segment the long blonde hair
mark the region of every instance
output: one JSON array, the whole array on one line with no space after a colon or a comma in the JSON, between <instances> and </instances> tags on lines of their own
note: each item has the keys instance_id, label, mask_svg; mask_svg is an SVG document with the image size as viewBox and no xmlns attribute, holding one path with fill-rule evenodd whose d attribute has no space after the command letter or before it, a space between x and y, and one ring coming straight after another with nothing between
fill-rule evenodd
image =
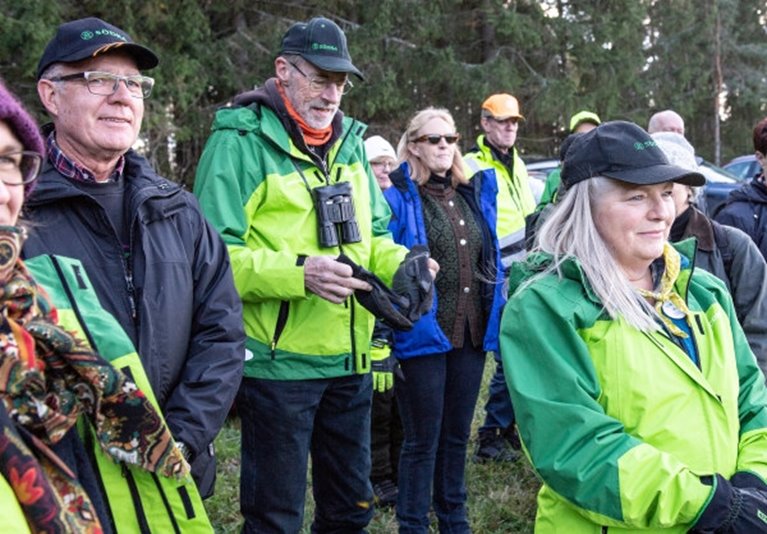
<instances>
[{"instance_id":1,"label":"long blonde hair","mask_svg":"<svg viewBox=\"0 0 767 534\"><path fill-rule=\"evenodd\" d=\"M620 315L631 325L642 331L655 331L659 329L654 308L643 298L638 295L616 260L612 252L599 233L594 222L594 207L604 195L605 190L614 187L614 180L602 177L596 177L575 184L563 195L539 230L535 249L551 254L554 258L552 264L542 273L523 285L520 289L525 287L536 278L555 272L561 277L561 265L568 259L577 259L591 287L599 298L610 317L614 319Z\"/></svg>"},{"instance_id":2,"label":"long blonde hair","mask_svg":"<svg viewBox=\"0 0 767 534\"><path fill-rule=\"evenodd\" d=\"M427 123L433 119L438 118L444 121L455 131L455 122L447 109L441 108L428 107L416 113L411 119L397 146L397 153L399 161L407 162L410 167L411 179L419 185L426 183L431 173L423 162L409 150L408 146L418 135L420 129ZM453 162L450 170L452 178L452 185L456 188L459 184L468 182L463 170L463 163L460 149L456 143L454 150Z\"/></svg>"}]
</instances>

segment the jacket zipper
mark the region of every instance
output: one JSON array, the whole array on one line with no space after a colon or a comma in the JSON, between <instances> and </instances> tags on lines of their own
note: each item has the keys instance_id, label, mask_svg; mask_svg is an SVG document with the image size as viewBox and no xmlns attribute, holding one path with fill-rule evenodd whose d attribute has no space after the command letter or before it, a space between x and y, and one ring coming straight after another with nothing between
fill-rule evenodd
<instances>
[{"instance_id":1,"label":"jacket zipper","mask_svg":"<svg viewBox=\"0 0 767 534\"><path fill-rule=\"evenodd\" d=\"M94 449L95 445L91 427L82 417L78 422L78 429L83 431L77 433L83 435L84 443L84 447L89 460L93 468L92 470L95 476L97 484L104 498L106 511L112 530L116 532L115 520L111 505L108 500L107 493L101 471L98 468L98 464Z\"/></svg>"},{"instance_id":2,"label":"jacket zipper","mask_svg":"<svg viewBox=\"0 0 767 534\"><path fill-rule=\"evenodd\" d=\"M165 492L162 486L156 473L151 473L152 478L156 486L173 528L173 532L176 534L182 534L179 527L174 514L169 503Z\"/></svg>"},{"instance_id":3,"label":"jacket zipper","mask_svg":"<svg viewBox=\"0 0 767 534\"><path fill-rule=\"evenodd\" d=\"M128 297L130 309L131 318L135 321L137 317L137 309L135 295L135 288L132 270L128 260L126 259L124 264L125 270L125 276L126 288L128 292Z\"/></svg>"},{"instance_id":4,"label":"jacket zipper","mask_svg":"<svg viewBox=\"0 0 767 534\"><path fill-rule=\"evenodd\" d=\"M349 310L350 316L350 329L349 329L351 353L351 362L347 362L345 366L345 371L353 370L359 373L361 369L357 369L356 362L356 349L355 326L355 304L356 300L353 293L349 298L344 301L344 306ZM340 254L344 253L343 243L340 238L338 246ZM366 353L362 353L362 368L366 368ZM340 168L337 177L340 178Z\"/></svg>"},{"instance_id":5,"label":"jacket zipper","mask_svg":"<svg viewBox=\"0 0 767 534\"><path fill-rule=\"evenodd\" d=\"M276 345L287 321L288 309L288 301L282 301L281 303L274 335L271 344L271 355L273 361L276 356ZM335 159L329 164L326 163L325 158L321 158L316 154L310 150L310 159L317 163L324 177L326 184L330 184L331 175L331 171L335 163ZM356 365L354 365L356 352L356 344L354 332L354 301L353 296L345 302L345 306L349 309L351 299L351 305L350 312L351 316L350 333L352 367L356 369ZM343 137L339 142L335 157L337 157L356 123L356 120L347 130ZM336 175L336 182L340 181L341 173L342 168L338 167ZM342 241L339 238L339 252L343 253ZM362 367L365 368L365 353L363 357Z\"/></svg>"},{"instance_id":6,"label":"jacket zipper","mask_svg":"<svg viewBox=\"0 0 767 534\"><path fill-rule=\"evenodd\" d=\"M351 321L350 322L351 361L352 369L358 373L360 373L362 369L357 369L356 362L356 342L354 329L355 325L355 300L353 294L347 301L350 312ZM361 363L363 370L366 366L365 355L363 352L362 357L362 361Z\"/></svg>"}]
</instances>

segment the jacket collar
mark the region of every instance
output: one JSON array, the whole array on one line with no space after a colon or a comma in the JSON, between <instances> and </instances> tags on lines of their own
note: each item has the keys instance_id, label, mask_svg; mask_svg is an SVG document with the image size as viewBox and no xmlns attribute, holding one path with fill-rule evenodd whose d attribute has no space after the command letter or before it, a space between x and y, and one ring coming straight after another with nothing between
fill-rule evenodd
<instances>
[{"instance_id":1,"label":"jacket collar","mask_svg":"<svg viewBox=\"0 0 767 534\"><path fill-rule=\"evenodd\" d=\"M124 155L125 159L124 179L126 188L132 187L140 192L141 197L160 196L170 196L182 190L180 185L160 177L149 164L145 158L131 149ZM84 197L88 195L77 187L67 178L59 173L51 163L46 159L38 182L29 199L25 200L25 208L52 202L58 202L65 198Z\"/></svg>"},{"instance_id":2,"label":"jacket collar","mask_svg":"<svg viewBox=\"0 0 767 534\"><path fill-rule=\"evenodd\" d=\"M693 237L697 239L697 244L699 249L706 252L712 252L715 247L715 238L713 228L709 219L695 207L691 205L690 209L690 218L687 225L684 230L682 240Z\"/></svg>"}]
</instances>

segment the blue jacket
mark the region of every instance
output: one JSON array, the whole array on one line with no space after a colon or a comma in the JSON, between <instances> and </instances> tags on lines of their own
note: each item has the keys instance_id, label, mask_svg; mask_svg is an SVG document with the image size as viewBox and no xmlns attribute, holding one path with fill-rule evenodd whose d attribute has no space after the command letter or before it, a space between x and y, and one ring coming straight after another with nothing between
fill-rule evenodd
<instances>
[{"instance_id":1,"label":"blue jacket","mask_svg":"<svg viewBox=\"0 0 767 534\"><path fill-rule=\"evenodd\" d=\"M482 271L496 273L494 282L482 281L481 286L482 307L484 314L485 333L483 347L487 351L497 351L500 316L506 298L503 291L504 277L496 231L496 202L497 186L494 171L485 170L477 173L468 184L459 186L457 191L468 203L482 231L482 262L489 267ZM411 179L408 163L404 163L389 176L394 186L383 192L392 210L389 228L395 242L410 248L415 244L428 245L420 197L415 183ZM454 348L438 324L436 314L439 297L435 294L431 310L420 318L410 331L394 331L394 343L392 352L398 359L402 359L446 352Z\"/></svg>"},{"instance_id":2,"label":"blue jacket","mask_svg":"<svg viewBox=\"0 0 767 534\"><path fill-rule=\"evenodd\" d=\"M730 193L725 203L714 216L715 220L721 224L737 228L748 234L757 246L765 259L767 260L767 187L762 182L761 174Z\"/></svg>"}]
</instances>

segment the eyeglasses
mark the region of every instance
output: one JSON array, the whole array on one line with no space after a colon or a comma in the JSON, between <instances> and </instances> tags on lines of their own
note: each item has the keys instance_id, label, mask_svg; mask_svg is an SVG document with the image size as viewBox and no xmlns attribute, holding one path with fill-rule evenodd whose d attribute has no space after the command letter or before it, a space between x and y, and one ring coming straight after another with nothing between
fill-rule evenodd
<instances>
[{"instance_id":1,"label":"eyeglasses","mask_svg":"<svg viewBox=\"0 0 767 534\"><path fill-rule=\"evenodd\" d=\"M32 182L38 177L42 162L42 155L33 151L15 151L6 153L0 154L0 181L9 186L20 185L25 185Z\"/></svg>"},{"instance_id":2,"label":"eyeglasses","mask_svg":"<svg viewBox=\"0 0 767 534\"><path fill-rule=\"evenodd\" d=\"M305 73L295 64L291 62L287 62L293 67L304 77L308 80L311 90L317 93L321 93L328 87L334 84L340 94L344 95L350 92L354 86L352 82L348 79L338 82L326 78L315 76L310 76Z\"/></svg>"},{"instance_id":3,"label":"eyeglasses","mask_svg":"<svg viewBox=\"0 0 767 534\"><path fill-rule=\"evenodd\" d=\"M120 81L124 82L132 97L145 99L149 97L153 88L155 81L153 78L141 75L121 76L106 72L92 71L87 71L78 73L48 78L52 81L63 82L84 79L90 93L99 96L109 96L113 94L118 90Z\"/></svg>"},{"instance_id":4,"label":"eyeglasses","mask_svg":"<svg viewBox=\"0 0 767 534\"><path fill-rule=\"evenodd\" d=\"M391 161L387 160L377 161L372 161L370 162L371 166L386 169L391 169L395 167L395 162Z\"/></svg>"},{"instance_id":5,"label":"eyeglasses","mask_svg":"<svg viewBox=\"0 0 767 534\"><path fill-rule=\"evenodd\" d=\"M519 117L510 117L503 119L498 119L491 116L486 117L486 118L498 124L506 126L509 125L515 125L519 123Z\"/></svg>"},{"instance_id":6,"label":"eyeglasses","mask_svg":"<svg viewBox=\"0 0 767 534\"><path fill-rule=\"evenodd\" d=\"M436 145L440 143L443 138L449 144L455 144L459 139L461 135L457 134L440 135L436 134L428 134L420 136L411 141L416 143L423 142L428 142L429 144Z\"/></svg>"}]
</instances>

